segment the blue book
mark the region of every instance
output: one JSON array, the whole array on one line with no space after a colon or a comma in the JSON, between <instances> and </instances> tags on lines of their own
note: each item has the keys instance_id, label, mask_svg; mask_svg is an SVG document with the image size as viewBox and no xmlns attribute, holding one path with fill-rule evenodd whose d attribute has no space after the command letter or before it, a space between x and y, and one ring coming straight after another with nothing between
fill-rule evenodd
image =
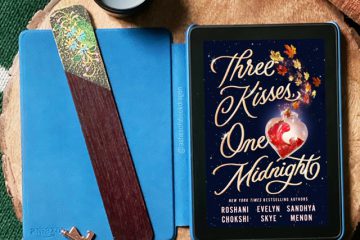
<instances>
[{"instance_id":1,"label":"blue book","mask_svg":"<svg viewBox=\"0 0 360 240\"><path fill-rule=\"evenodd\" d=\"M189 226L189 180L188 126L187 87L185 61L185 46L181 44L172 44L170 33L162 29L116 29L112 30L97 30L97 36L122 122L153 227L156 239L174 239L176 226ZM30 30L22 33L20 37L21 111L22 134L23 188L23 235L25 240L64 239L59 231L76 226L84 236L88 230L95 232L96 239L103 240L113 239L79 121L67 82L51 31Z\"/></svg>"}]
</instances>

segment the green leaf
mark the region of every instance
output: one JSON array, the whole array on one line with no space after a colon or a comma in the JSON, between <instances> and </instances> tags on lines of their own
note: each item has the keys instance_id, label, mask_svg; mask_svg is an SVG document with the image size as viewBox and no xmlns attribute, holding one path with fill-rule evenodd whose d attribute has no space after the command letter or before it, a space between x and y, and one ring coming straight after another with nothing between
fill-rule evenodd
<instances>
[{"instance_id":1,"label":"green leaf","mask_svg":"<svg viewBox=\"0 0 360 240\"><path fill-rule=\"evenodd\" d=\"M80 55L76 55L77 56L74 56L73 60L76 62L82 61L81 60L82 57Z\"/></svg>"}]
</instances>

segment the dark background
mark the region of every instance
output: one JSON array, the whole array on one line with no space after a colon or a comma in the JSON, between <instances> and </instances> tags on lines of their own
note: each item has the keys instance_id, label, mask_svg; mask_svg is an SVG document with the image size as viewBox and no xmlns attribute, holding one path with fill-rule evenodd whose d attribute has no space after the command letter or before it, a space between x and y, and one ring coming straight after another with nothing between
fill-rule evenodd
<instances>
[{"instance_id":1,"label":"dark background","mask_svg":"<svg viewBox=\"0 0 360 240\"><path fill-rule=\"evenodd\" d=\"M235 41L209 41L204 43L205 76L206 132L207 186L207 220L209 225L213 227L258 226L287 225L295 223L289 221L291 215L285 212L285 206L289 204L316 204L316 210L313 214L313 222L297 222L296 225L303 224L327 224L327 176L326 147L325 143L326 135L325 96L324 87L326 83L324 71L325 65L323 40L283 40ZM258 183L252 183L249 189L243 182L241 186L241 192L238 192L234 183L222 196L217 196L212 193L223 189L238 168L233 167L220 169L214 177L211 173L214 168L224 163L239 163L250 162L245 168L244 175L258 157L265 155L269 156L268 160L261 161L260 168L264 169L270 161L275 161L279 157L269 144L265 149L261 149L254 152L238 153L233 159L224 159L221 155L219 149L221 138L231 127L235 122L241 122L245 129L245 138L258 138L265 134L266 123L272 118L279 117L281 112L284 108L285 100L278 100L253 108L248 98L248 111L256 116L256 119L249 118L241 108L228 125L218 129L214 123L214 113L219 103L227 94L220 96L218 86L229 61L218 61L215 66L219 74L212 73L210 69L211 60L217 56L240 54L249 47L253 50L253 66L260 61L265 62L269 61L270 50L280 51L282 56L287 57L283 52L285 44L292 44L298 49L294 59L298 58L302 64L302 70L310 73L309 82L313 76L319 76L323 83L317 89L317 96L307 105L302 104L297 111L299 117L306 125L308 129L308 138L302 147L291 156L300 157L305 153L307 158L312 154L320 155L321 170L319 175L314 181L306 181L302 175L295 176L291 182L303 181L301 186L290 186L280 194L271 195L266 192L265 185L268 180ZM245 197L308 197L309 202L257 203L248 203L249 209L250 223L244 223L222 224L220 216L220 206L231 206L235 204L228 204L228 198L243 198ZM272 76L246 76L240 80L234 77L232 85L247 85L254 86L258 80L264 89L273 86L285 85L289 82L287 76L283 77L276 73ZM260 223L260 213L256 213L255 209L257 205L281 205L281 212L277 218L278 223ZM299 89L293 81L292 86L293 93ZM237 136L233 132L234 147L238 141ZM286 164L295 163L293 160L285 159ZM227 82L223 86L227 86L231 83ZM240 90L227 90L231 92ZM273 166L279 166L278 162ZM243 206L247 204L237 204Z\"/></svg>"}]
</instances>

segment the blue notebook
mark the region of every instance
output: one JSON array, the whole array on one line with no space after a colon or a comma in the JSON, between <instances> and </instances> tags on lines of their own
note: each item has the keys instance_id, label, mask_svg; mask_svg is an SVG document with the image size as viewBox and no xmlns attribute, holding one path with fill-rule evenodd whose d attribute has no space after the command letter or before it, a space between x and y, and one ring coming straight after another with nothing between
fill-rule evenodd
<instances>
[{"instance_id":1,"label":"blue notebook","mask_svg":"<svg viewBox=\"0 0 360 240\"><path fill-rule=\"evenodd\" d=\"M174 239L176 226L189 226L189 180L188 126L187 87L185 61L185 46L181 44L172 44L170 32L160 29L116 29L112 30L97 30L97 36L124 128L137 173L157 240ZM111 232L76 111L51 31L30 30L22 33L20 37L20 69L23 179L23 235L25 240L65 239L60 233L61 229L69 229L75 225L83 235L88 230L94 231L98 240L112 240Z\"/></svg>"}]
</instances>

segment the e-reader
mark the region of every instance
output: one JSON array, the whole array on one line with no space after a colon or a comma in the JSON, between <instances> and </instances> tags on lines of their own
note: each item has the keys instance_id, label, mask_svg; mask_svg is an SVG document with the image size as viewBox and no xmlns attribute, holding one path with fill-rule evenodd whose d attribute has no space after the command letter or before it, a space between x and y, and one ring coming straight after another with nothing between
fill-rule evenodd
<instances>
[{"instance_id":1,"label":"e-reader","mask_svg":"<svg viewBox=\"0 0 360 240\"><path fill-rule=\"evenodd\" d=\"M344 229L342 165L341 114L341 89L339 37L339 29L335 23L309 24L221 26L192 26L188 31L188 51L190 98L192 205L192 233L195 239L337 239L342 236Z\"/></svg>"}]
</instances>

